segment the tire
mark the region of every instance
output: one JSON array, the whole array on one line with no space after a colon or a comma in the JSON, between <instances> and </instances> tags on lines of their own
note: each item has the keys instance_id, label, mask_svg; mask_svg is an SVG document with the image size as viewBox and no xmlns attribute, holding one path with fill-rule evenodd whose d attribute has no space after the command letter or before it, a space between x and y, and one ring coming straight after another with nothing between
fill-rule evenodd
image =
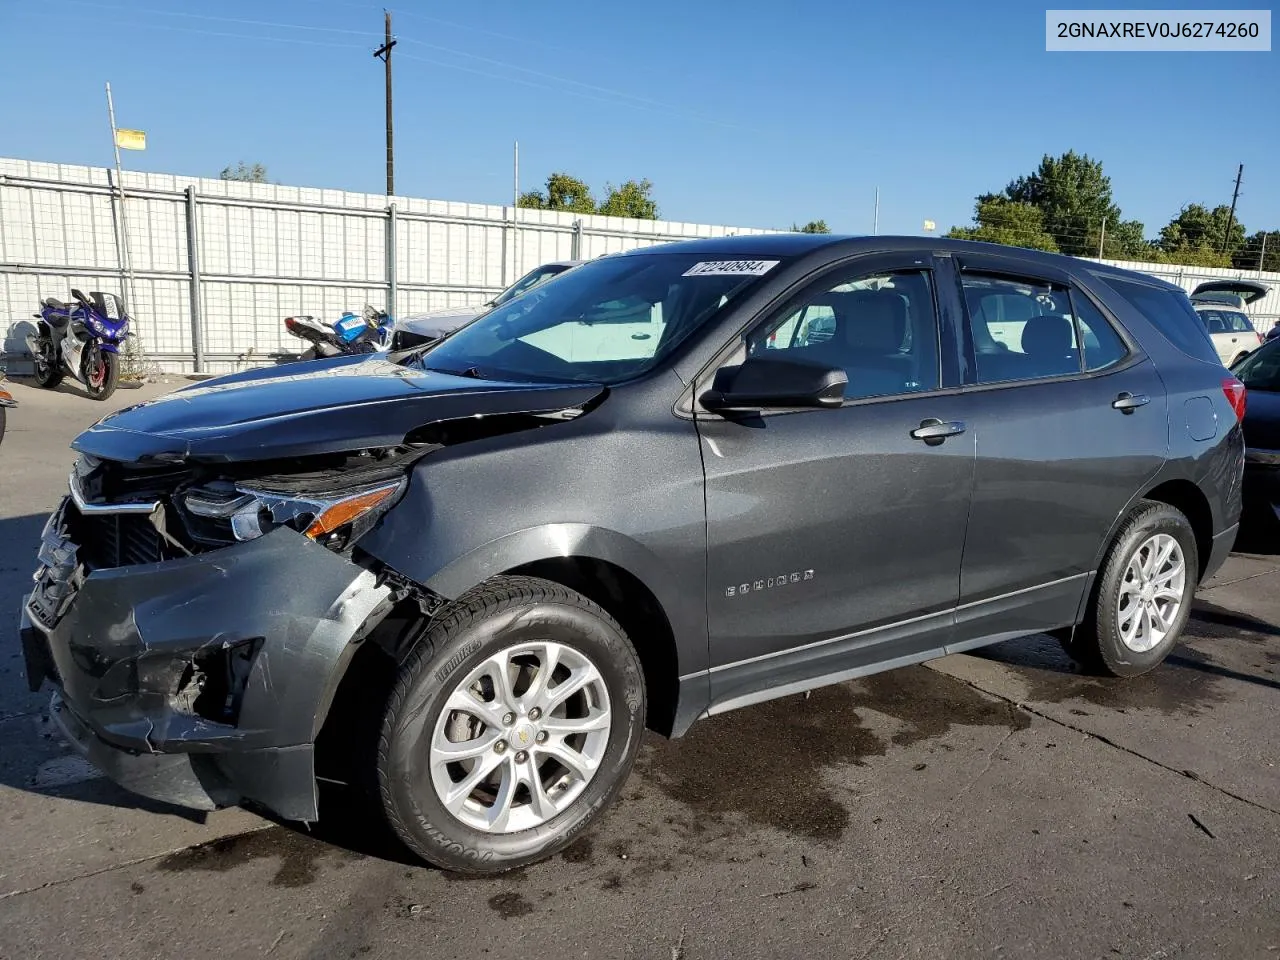
<instances>
[{"instance_id":1,"label":"tire","mask_svg":"<svg viewBox=\"0 0 1280 960\"><path fill-rule=\"evenodd\" d=\"M5 406L0 406L0 443L2 443L6 427L6 422L7 416Z\"/></svg>"},{"instance_id":2,"label":"tire","mask_svg":"<svg viewBox=\"0 0 1280 960\"><path fill-rule=\"evenodd\" d=\"M634 649L618 624L602 608L573 591L546 580L501 576L460 598L436 619L400 669L386 704L376 762L380 797L389 825L411 851L437 867L472 875L497 874L547 858L572 842L615 798L631 770L644 732L645 696L642 668ZM592 680L540 718L532 708L538 700L549 643L557 649L559 664L551 673L553 696L567 667ZM511 710L487 707L465 691L479 687L497 703L495 663L512 679L510 689L528 699ZM460 721L479 747L463 763L443 764L436 744L456 748ZM584 784L546 750L560 753L576 766L592 755L597 762ZM593 733L551 734L536 724L575 723L597 724ZM538 661L534 674L506 667L511 650ZM465 783L482 763L494 771L468 792ZM450 812L440 791L466 793ZM530 775L539 777L542 811L536 809ZM499 807L505 783L507 796L515 798L509 807ZM472 697L461 710L451 697ZM597 723L607 705L607 729ZM486 828L479 820L501 821ZM487 711L489 723L475 716Z\"/></svg>"},{"instance_id":3,"label":"tire","mask_svg":"<svg viewBox=\"0 0 1280 960\"><path fill-rule=\"evenodd\" d=\"M41 353L45 359L38 357L33 358L33 377L38 386L48 389L54 389L62 382L65 372L60 359L56 354L51 340L43 335L37 342Z\"/></svg>"},{"instance_id":4,"label":"tire","mask_svg":"<svg viewBox=\"0 0 1280 960\"><path fill-rule=\"evenodd\" d=\"M310 347L303 351L299 359L302 361L309 361L318 358L314 348Z\"/></svg>"},{"instance_id":5,"label":"tire","mask_svg":"<svg viewBox=\"0 0 1280 960\"><path fill-rule=\"evenodd\" d=\"M88 394L93 400L104 401L115 392L119 379L120 366L118 354L104 351L99 348L89 348L84 355L84 380ZM101 358L102 370L91 375L90 365L96 356Z\"/></svg>"},{"instance_id":6,"label":"tire","mask_svg":"<svg viewBox=\"0 0 1280 960\"><path fill-rule=\"evenodd\" d=\"M1084 620L1062 644L1068 654L1089 672L1118 677L1136 677L1153 669L1161 663L1177 643L1188 618L1198 580L1199 561L1195 535L1186 517L1175 508L1163 503L1144 500L1137 505L1116 535L1095 585ZM1140 616L1145 596L1131 588L1147 579L1177 593L1178 597L1154 598L1161 620L1149 619L1145 636ZM1145 574L1130 565L1143 560L1142 550L1156 549L1154 554L1145 554L1157 562L1161 551L1171 540L1176 546L1167 562ZM1181 577L1171 574L1177 555L1181 555ZM1140 619L1137 624L1125 614L1131 610ZM1161 622L1169 624L1161 631ZM1122 596L1126 606L1121 608Z\"/></svg>"}]
</instances>

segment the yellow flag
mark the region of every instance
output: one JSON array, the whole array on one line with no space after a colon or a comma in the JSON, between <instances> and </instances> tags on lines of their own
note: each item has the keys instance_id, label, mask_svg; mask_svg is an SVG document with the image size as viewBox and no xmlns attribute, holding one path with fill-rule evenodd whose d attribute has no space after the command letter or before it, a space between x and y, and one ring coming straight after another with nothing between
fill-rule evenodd
<instances>
[{"instance_id":1,"label":"yellow flag","mask_svg":"<svg viewBox=\"0 0 1280 960\"><path fill-rule=\"evenodd\" d=\"M116 144L120 149L135 150L146 150L146 136L145 131L129 129L117 129L115 134Z\"/></svg>"}]
</instances>

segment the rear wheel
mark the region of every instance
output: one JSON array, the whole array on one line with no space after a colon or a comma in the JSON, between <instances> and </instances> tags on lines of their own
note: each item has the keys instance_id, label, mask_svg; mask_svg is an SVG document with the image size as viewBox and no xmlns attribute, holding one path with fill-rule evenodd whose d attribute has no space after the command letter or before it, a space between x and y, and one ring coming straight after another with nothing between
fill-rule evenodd
<instances>
[{"instance_id":1,"label":"rear wheel","mask_svg":"<svg viewBox=\"0 0 1280 960\"><path fill-rule=\"evenodd\" d=\"M532 577L498 578L464 596L434 623L400 670L386 707L377 759L380 794L388 820L403 842L422 858L443 868L473 874L497 873L541 860L567 845L599 815L620 790L634 762L644 727L644 686L637 654L617 623L601 608L568 588Z\"/></svg>"},{"instance_id":2,"label":"rear wheel","mask_svg":"<svg viewBox=\"0 0 1280 960\"><path fill-rule=\"evenodd\" d=\"M84 350L83 370L84 380L90 397L100 401L105 400L113 394L118 384L119 376L119 354L107 352L96 345L91 345Z\"/></svg>"},{"instance_id":3,"label":"rear wheel","mask_svg":"<svg viewBox=\"0 0 1280 960\"><path fill-rule=\"evenodd\" d=\"M1185 516L1171 505L1143 500L1124 524L1111 547L1097 581L1084 622L1078 625L1064 645L1067 653L1088 670L1119 677L1133 677L1147 672L1161 663L1177 643L1188 618L1198 578L1198 554L1194 533Z\"/></svg>"},{"instance_id":4,"label":"rear wheel","mask_svg":"<svg viewBox=\"0 0 1280 960\"><path fill-rule=\"evenodd\" d=\"M64 378L64 371L57 356L51 339L45 335L34 341L33 362L33 378L39 386L48 389L56 388Z\"/></svg>"}]
</instances>

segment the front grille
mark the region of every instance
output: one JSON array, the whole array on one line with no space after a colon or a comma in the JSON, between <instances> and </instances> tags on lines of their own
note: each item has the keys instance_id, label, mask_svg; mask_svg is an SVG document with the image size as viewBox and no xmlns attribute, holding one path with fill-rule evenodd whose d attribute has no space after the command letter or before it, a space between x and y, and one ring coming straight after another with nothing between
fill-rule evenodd
<instances>
[{"instance_id":1,"label":"front grille","mask_svg":"<svg viewBox=\"0 0 1280 960\"><path fill-rule=\"evenodd\" d=\"M165 540L148 515L134 514L82 514L68 503L67 516L69 537L79 548L78 554L80 561L90 570L103 569L157 562L183 555L182 551Z\"/></svg>"}]
</instances>

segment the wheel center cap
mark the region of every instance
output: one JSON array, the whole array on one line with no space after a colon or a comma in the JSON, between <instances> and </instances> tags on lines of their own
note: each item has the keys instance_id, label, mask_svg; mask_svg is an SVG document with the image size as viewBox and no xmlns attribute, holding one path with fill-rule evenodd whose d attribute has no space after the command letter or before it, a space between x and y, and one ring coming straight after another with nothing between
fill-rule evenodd
<instances>
[{"instance_id":1,"label":"wheel center cap","mask_svg":"<svg viewBox=\"0 0 1280 960\"><path fill-rule=\"evenodd\" d=\"M1143 585L1140 591L1140 598L1145 602L1150 602L1154 597L1155 590L1153 585L1149 583Z\"/></svg>"},{"instance_id":2,"label":"wheel center cap","mask_svg":"<svg viewBox=\"0 0 1280 960\"><path fill-rule=\"evenodd\" d=\"M536 731L533 724L527 722L519 724L513 728L511 736L511 741L519 749L524 749L529 747L535 743Z\"/></svg>"}]
</instances>

